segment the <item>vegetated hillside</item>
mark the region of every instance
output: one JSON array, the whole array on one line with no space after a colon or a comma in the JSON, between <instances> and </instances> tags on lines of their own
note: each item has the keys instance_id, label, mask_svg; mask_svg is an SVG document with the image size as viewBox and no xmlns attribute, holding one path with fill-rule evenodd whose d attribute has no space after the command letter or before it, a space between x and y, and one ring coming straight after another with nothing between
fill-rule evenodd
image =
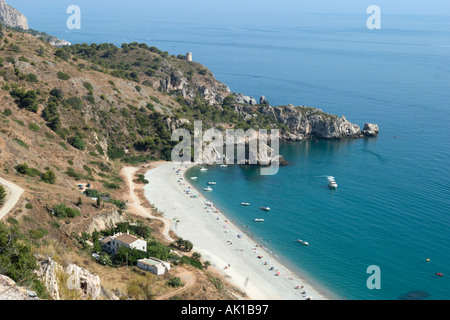
<instances>
[{"instance_id":1,"label":"vegetated hillside","mask_svg":"<svg viewBox=\"0 0 450 320\"><path fill-rule=\"evenodd\" d=\"M177 121L176 117L169 121L168 116L183 108L168 94L136 81L111 75L113 69L104 70L91 62L64 53L31 35L3 28L0 33L0 165L1 177L22 187L25 191L17 205L0 224L0 271L21 285L37 292L41 298L52 298L52 292L33 271L38 269L40 261L49 257L64 266L74 263L99 275L102 280L102 298L156 298L160 295L172 299L171 292L179 282L174 276L186 277L194 282L175 298L222 299L231 297L225 282L205 268L198 258L187 251L182 259L169 253L171 247L160 235L158 221L135 216L126 206L125 198L128 189L119 172L126 161L135 164L150 160L166 159L171 150L169 124ZM103 256L101 261L95 261L90 254L98 248L98 231L102 236L118 229L122 222L150 231L145 234L150 249L149 254L169 259L173 265L178 265L170 275L159 277L137 271L134 267L125 268L125 262L117 258ZM87 195L82 194L77 185L91 183L91 189ZM82 298L83 295L59 292L63 298ZM148 51L151 56L156 54Z\"/></svg>"},{"instance_id":2,"label":"vegetated hillside","mask_svg":"<svg viewBox=\"0 0 450 320\"><path fill-rule=\"evenodd\" d=\"M66 267L70 261L95 272L108 281L103 288L107 299L114 291L120 297L157 297L152 293L157 292L168 298L166 279L147 279L149 284L146 288L137 286L133 269L120 269L122 261L112 261L112 268L93 262L91 255L98 241L95 229L105 235L117 228L117 223L127 222L154 230L146 236L155 254L166 255L170 244L165 243L158 231L161 227L156 220L141 219L126 210L127 187L119 173L121 166L128 164L136 165L154 160L170 160L170 154L175 142L170 141L172 129L183 127L192 132L194 120L203 120L203 127L255 129L280 128L284 140L297 140L314 137L335 138L360 136L361 130L345 120L313 108L287 106L273 107L263 100L258 104L253 98L230 92L227 86L217 81L207 68L195 62L187 62L183 56L176 57L144 44L132 43L121 46L85 44L56 48L30 34L3 28L0 33L0 168L2 177L22 187L25 191L15 209L8 216L5 226L0 224L0 248L7 247L0 252L0 272L17 281L25 283L43 297L49 297L40 280L30 276L30 271L38 267L32 256L44 259L48 256ZM180 264L178 271L182 274L196 275L196 285L178 296L216 299L229 298L231 292L220 278L196 269L194 273L189 268L203 268L200 262L186 253L185 259L169 255L175 264ZM21 250L34 253L26 256L26 262L10 257ZM83 196L77 185L91 183L89 194ZM9 246L9 235L14 235L14 246Z\"/></svg>"}]
</instances>

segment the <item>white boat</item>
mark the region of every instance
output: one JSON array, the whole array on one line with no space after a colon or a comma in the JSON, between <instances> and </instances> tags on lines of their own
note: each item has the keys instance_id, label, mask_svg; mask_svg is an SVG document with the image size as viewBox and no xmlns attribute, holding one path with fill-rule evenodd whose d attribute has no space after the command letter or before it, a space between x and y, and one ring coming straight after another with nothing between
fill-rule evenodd
<instances>
[{"instance_id":1,"label":"white boat","mask_svg":"<svg viewBox=\"0 0 450 320\"><path fill-rule=\"evenodd\" d=\"M264 219L254 219L255 222L264 222Z\"/></svg>"},{"instance_id":2,"label":"white boat","mask_svg":"<svg viewBox=\"0 0 450 320\"><path fill-rule=\"evenodd\" d=\"M203 172L204 172L208 170L207 168L203 167L199 170Z\"/></svg>"},{"instance_id":3,"label":"white boat","mask_svg":"<svg viewBox=\"0 0 450 320\"><path fill-rule=\"evenodd\" d=\"M270 207L266 206L262 207L260 207L261 210L266 211L270 211Z\"/></svg>"},{"instance_id":4,"label":"white boat","mask_svg":"<svg viewBox=\"0 0 450 320\"><path fill-rule=\"evenodd\" d=\"M229 166L225 164L221 164L220 167L225 168Z\"/></svg>"},{"instance_id":5,"label":"white boat","mask_svg":"<svg viewBox=\"0 0 450 320\"><path fill-rule=\"evenodd\" d=\"M242 202L241 205L244 206L250 206L250 203L248 203Z\"/></svg>"},{"instance_id":6,"label":"white boat","mask_svg":"<svg viewBox=\"0 0 450 320\"><path fill-rule=\"evenodd\" d=\"M208 186L209 187L204 188L205 191L212 191L213 189L212 188Z\"/></svg>"},{"instance_id":7,"label":"white boat","mask_svg":"<svg viewBox=\"0 0 450 320\"><path fill-rule=\"evenodd\" d=\"M308 246L309 244L309 243L300 239L299 239L296 241L304 245Z\"/></svg>"},{"instance_id":8,"label":"white boat","mask_svg":"<svg viewBox=\"0 0 450 320\"><path fill-rule=\"evenodd\" d=\"M216 182L208 182L208 185L216 185Z\"/></svg>"},{"instance_id":9,"label":"white boat","mask_svg":"<svg viewBox=\"0 0 450 320\"><path fill-rule=\"evenodd\" d=\"M197 177L192 177L189 179L193 180L197 180Z\"/></svg>"},{"instance_id":10,"label":"white boat","mask_svg":"<svg viewBox=\"0 0 450 320\"><path fill-rule=\"evenodd\" d=\"M331 179L327 179L329 180L328 187L331 189L336 189L338 186L336 182L333 178L329 178Z\"/></svg>"}]
</instances>

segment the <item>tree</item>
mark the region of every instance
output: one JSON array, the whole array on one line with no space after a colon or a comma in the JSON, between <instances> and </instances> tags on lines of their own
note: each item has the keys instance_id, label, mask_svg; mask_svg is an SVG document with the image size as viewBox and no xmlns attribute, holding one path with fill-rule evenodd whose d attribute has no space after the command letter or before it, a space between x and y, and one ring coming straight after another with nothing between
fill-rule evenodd
<instances>
[{"instance_id":1,"label":"tree","mask_svg":"<svg viewBox=\"0 0 450 320\"><path fill-rule=\"evenodd\" d=\"M47 170L46 172L41 175L41 179L46 182L50 184L54 184L56 180L56 176L55 172L51 170Z\"/></svg>"},{"instance_id":2,"label":"tree","mask_svg":"<svg viewBox=\"0 0 450 320\"><path fill-rule=\"evenodd\" d=\"M101 250L101 244L99 240L99 233L96 229L92 234L93 250L95 252L100 252Z\"/></svg>"},{"instance_id":3,"label":"tree","mask_svg":"<svg viewBox=\"0 0 450 320\"><path fill-rule=\"evenodd\" d=\"M3 186L0 185L0 205L1 207L4 203L6 198L6 192Z\"/></svg>"},{"instance_id":4,"label":"tree","mask_svg":"<svg viewBox=\"0 0 450 320\"><path fill-rule=\"evenodd\" d=\"M96 204L98 208L100 208L101 202L101 198L99 197L97 197Z\"/></svg>"},{"instance_id":5,"label":"tree","mask_svg":"<svg viewBox=\"0 0 450 320\"><path fill-rule=\"evenodd\" d=\"M77 206L80 206L82 204L82 200L81 197L79 197L76 203Z\"/></svg>"}]
</instances>

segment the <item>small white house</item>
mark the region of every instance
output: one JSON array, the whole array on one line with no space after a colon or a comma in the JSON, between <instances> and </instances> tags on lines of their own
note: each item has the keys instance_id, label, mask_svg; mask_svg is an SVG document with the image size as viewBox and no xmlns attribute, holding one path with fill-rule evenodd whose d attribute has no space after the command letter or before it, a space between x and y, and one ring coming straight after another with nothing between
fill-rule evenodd
<instances>
[{"instance_id":1,"label":"small white house","mask_svg":"<svg viewBox=\"0 0 450 320\"><path fill-rule=\"evenodd\" d=\"M124 246L131 249L132 248L146 252L147 250L147 245L146 241L137 237L133 235L130 235L128 230L126 234L121 233L115 234L112 236L107 237L101 240L102 245L105 250L114 254L118 251L120 247Z\"/></svg>"},{"instance_id":2,"label":"small white house","mask_svg":"<svg viewBox=\"0 0 450 320\"><path fill-rule=\"evenodd\" d=\"M138 260L137 265L138 268L148 271L156 275L161 275L167 273L170 269L170 264L167 262L154 258L148 258L146 259L142 259Z\"/></svg>"}]
</instances>

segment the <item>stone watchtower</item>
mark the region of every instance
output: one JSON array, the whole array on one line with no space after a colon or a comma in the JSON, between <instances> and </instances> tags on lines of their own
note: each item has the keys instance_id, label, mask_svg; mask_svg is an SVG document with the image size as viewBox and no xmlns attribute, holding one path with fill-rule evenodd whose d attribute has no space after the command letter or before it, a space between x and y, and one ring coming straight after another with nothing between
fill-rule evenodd
<instances>
[{"instance_id":1,"label":"stone watchtower","mask_svg":"<svg viewBox=\"0 0 450 320\"><path fill-rule=\"evenodd\" d=\"M189 61L193 61L192 58L192 52L188 52L186 55L186 60Z\"/></svg>"}]
</instances>

